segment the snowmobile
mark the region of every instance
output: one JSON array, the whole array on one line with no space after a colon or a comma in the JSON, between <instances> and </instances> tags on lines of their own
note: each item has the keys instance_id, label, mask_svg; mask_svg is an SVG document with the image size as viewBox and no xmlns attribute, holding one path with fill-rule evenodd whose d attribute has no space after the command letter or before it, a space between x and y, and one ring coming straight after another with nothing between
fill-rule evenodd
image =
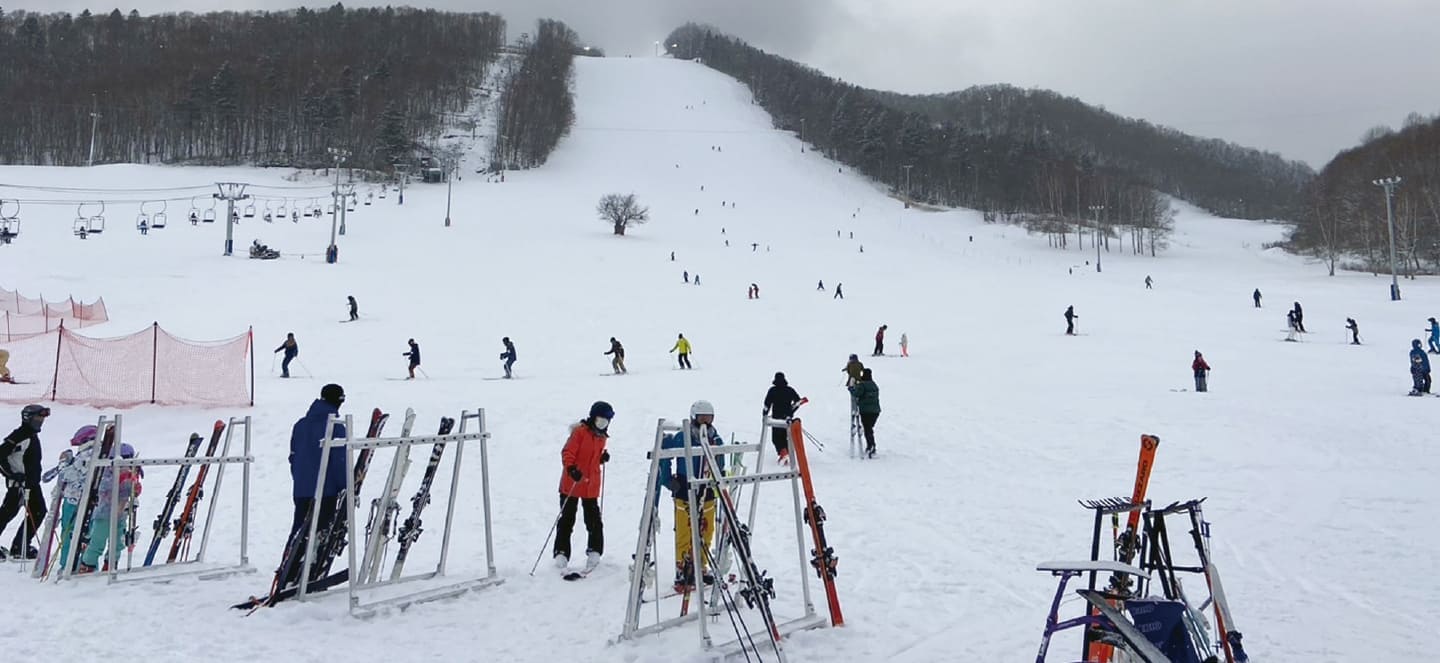
<instances>
[{"instance_id":1,"label":"snowmobile","mask_svg":"<svg viewBox=\"0 0 1440 663\"><path fill-rule=\"evenodd\" d=\"M262 244L257 240L250 246L249 255L250 259L271 260L277 259L282 255L279 251Z\"/></svg>"}]
</instances>

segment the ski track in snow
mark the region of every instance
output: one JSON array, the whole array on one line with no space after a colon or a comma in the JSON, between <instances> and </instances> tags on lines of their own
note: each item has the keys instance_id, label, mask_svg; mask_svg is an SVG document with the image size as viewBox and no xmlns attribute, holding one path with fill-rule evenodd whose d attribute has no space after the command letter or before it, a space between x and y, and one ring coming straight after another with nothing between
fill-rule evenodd
<instances>
[{"instance_id":1,"label":"ski track in snow","mask_svg":"<svg viewBox=\"0 0 1440 663\"><path fill-rule=\"evenodd\" d=\"M847 627L798 634L786 643L790 661L1011 661L1032 659L1055 585L1037 562L1087 557L1091 516L1075 500L1130 494L1140 433L1162 438L1149 493L1157 504L1203 496L1234 616L1256 661L1403 661L1434 655L1422 619L1440 612L1433 478L1440 466L1424 428L1436 403L1407 397L1406 352L1440 293L1428 279L1403 283L1405 302L1387 302L1388 280L1361 273L1326 277L1321 267L1261 246L1282 236L1280 226L1216 219L1182 204L1172 248L1157 258L1110 252L1095 275L1092 249L1061 252L1013 227L982 224L978 213L911 211L776 129L742 85L700 65L663 59L578 59L576 125L545 167L486 184L474 153L454 191L454 228L444 229L445 187L415 184L351 215L335 267L316 259L328 241L328 219L269 225L249 218L236 228L237 248L257 238L293 256L272 262L220 258L223 224L190 227L172 203L170 227L141 238L133 228L134 205L111 205L107 233L82 242L69 234L73 208L26 205L18 241L0 248L0 284L31 296L105 298L113 321L87 334L127 334L155 320L185 338L226 338L255 324L259 391L254 409L135 408L124 413L126 438L149 457L179 454L187 434L221 417L254 415L256 451L249 556L258 573L209 582L35 584L14 565L0 566L3 649L16 660L86 660L134 638L150 661L326 660L681 661L701 658L694 625L633 643L605 644L619 633L649 450L658 417L681 418L699 397L716 403L720 432L755 441L763 393L776 369L812 401L800 414L828 449L811 449L817 496L827 513ZM327 380L345 384L357 424L377 405L396 417L415 406L417 436L463 408L486 407L491 430L492 497L500 587L359 621L346 616L343 593L241 616L227 606L267 588L292 510L286 457L289 428ZM564 431L598 398L616 405L606 482L607 556L592 578L566 583L544 558L534 578L527 574L555 513ZM71 169L0 166L0 183L100 187L178 186L228 180L288 185L281 170L123 166ZM776 613L796 617L801 608L787 490L766 486L754 546L757 559L777 580ZM851 351L875 369L884 407L875 462L848 458L848 409L840 369ZM477 454L467 454L448 572L458 578L484 573ZM655 220L615 239L592 211L601 194L636 192ZM227 478L209 558L229 562L237 548L238 474ZM278 381L264 354L294 330L310 380ZM42 436L48 464L93 410L59 406ZM435 501L407 570L433 565L444 500ZM1278 343L1285 308L1301 299L1312 332L1299 344ZM912 357L866 359L875 327L890 324L889 352L907 331ZM142 546L169 479L156 467L141 499ZM402 382L407 337L421 342L430 379ZM1196 348L1214 365L1208 394L1192 393L1188 365ZM630 376L610 381L605 350L610 335L625 343ZM667 350L680 331L695 343L695 371L677 371ZM520 381L499 381L501 336L516 340ZM669 577L671 512L662 500L659 579ZM400 496L405 514L429 448L420 447ZM377 496L390 457L380 455L361 501ZM347 293L358 297L363 325L340 325ZM1344 317L1358 318L1367 345L1344 345ZM1061 311L1075 304L1083 337L1065 338ZM1052 642L1052 661L1078 651L1073 633ZM724 617L711 629L718 643L732 637ZM448 454L433 492L449 491ZM701 287L682 283L681 270L704 276ZM1251 307L1252 288L1263 289L1265 309ZM761 285L762 300L744 299L750 282ZM1189 538L1174 533L1181 560Z\"/></svg>"}]
</instances>

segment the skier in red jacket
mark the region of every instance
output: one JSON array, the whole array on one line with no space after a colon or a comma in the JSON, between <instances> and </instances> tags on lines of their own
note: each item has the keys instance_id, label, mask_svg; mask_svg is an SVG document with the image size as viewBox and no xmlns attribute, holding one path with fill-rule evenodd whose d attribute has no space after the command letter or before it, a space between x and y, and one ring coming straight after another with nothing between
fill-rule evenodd
<instances>
[{"instance_id":1,"label":"skier in red jacket","mask_svg":"<svg viewBox=\"0 0 1440 663\"><path fill-rule=\"evenodd\" d=\"M1192 370L1194 375L1195 385L1196 392L1207 392L1207 376L1211 368L1206 361L1201 353L1197 350L1194 354L1194 359L1192 363Z\"/></svg>"},{"instance_id":2,"label":"skier in red jacket","mask_svg":"<svg viewBox=\"0 0 1440 663\"><path fill-rule=\"evenodd\" d=\"M582 507L587 536L585 573L593 570L599 563L604 547L603 525L599 502L602 489L602 474L601 465L609 460L609 455L605 448L608 437L607 428L614 415L613 406L603 401L597 401L591 406L588 417L572 425L570 435L562 451L563 470L559 487L561 511L558 521L553 553L556 567L563 570L567 567L571 556L571 537L575 522L577 501Z\"/></svg>"}]
</instances>

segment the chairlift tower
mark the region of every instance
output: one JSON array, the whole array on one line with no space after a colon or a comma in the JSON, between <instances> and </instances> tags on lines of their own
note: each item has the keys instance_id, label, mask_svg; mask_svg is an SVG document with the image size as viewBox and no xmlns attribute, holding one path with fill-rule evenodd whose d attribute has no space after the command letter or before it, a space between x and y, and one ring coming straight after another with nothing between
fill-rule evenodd
<instances>
[{"instance_id":1,"label":"chairlift tower","mask_svg":"<svg viewBox=\"0 0 1440 663\"><path fill-rule=\"evenodd\" d=\"M217 186L219 193L211 195L214 199L225 200L227 205L226 237L223 256L233 256L233 227L235 222L234 207L236 201L249 199L251 196L245 193L245 189L248 185L244 183L224 182L218 182Z\"/></svg>"},{"instance_id":2,"label":"chairlift tower","mask_svg":"<svg viewBox=\"0 0 1440 663\"><path fill-rule=\"evenodd\" d=\"M411 165L397 162L394 166L396 172L398 183L398 205L403 205L404 199L404 188L409 170Z\"/></svg>"},{"instance_id":3,"label":"chairlift tower","mask_svg":"<svg viewBox=\"0 0 1440 663\"><path fill-rule=\"evenodd\" d=\"M326 261L333 264L338 261L337 234L339 230L339 219L344 202L340 197L340 165L343 161L351 156L351 151L333 147L326 150L335 161L335 181L332 193L332 200L334 204L332 211L332 229L330 242L326 251Z\"/></svg>"}]
</instances>

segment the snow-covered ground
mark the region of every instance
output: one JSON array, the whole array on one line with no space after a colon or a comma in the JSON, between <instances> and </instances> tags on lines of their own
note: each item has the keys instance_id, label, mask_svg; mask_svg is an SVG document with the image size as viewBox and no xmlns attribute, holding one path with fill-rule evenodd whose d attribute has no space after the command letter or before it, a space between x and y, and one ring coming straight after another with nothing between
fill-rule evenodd
<instances>
[{"instance_id":1,"label":"snow-covered ground","mask_svg":"<svg viewBox=\"0 0 1440 663\"><path fill-rule=\"evenodd\" d=\"M1425 617L1440 614L1434 476L1440 464L1425 431L1438 402L1408 397L1407 351L1440 294L1432 282L1404 282L1405 302L1387 302L1387 280L1357 273L1328 278L1320 267L1263 248L1282 228L1182 211L1172 248L1157 258L1108 253L1097 275L1086 251L1060 252L1012 227L983 224L975 212L908 212L881 191L776 131L742 85L697 64L661 59L577 59L577 124L546 167L490 184L471 172L454 186L454 227L444 228L445 187L419 184L355 212L334 267L317 259L328 241L329 220L239 225L237 248L257 238L286 252L313 255L270 262L221 258L223 224L190 227L172 204L169 227L142 238L133 228L135 206L111 205L109 232L82 242L69 233L74 208L25 205L21 238L0 250L0 284L26 293L106 299L113 322L86 333L124 334L155 321L186 338L226 338L254 324L260 356L256 407L216 411L140 407L125 413L126 437L148 456L178 455L188 433L230 414L255 416L257 461L251 539L255 576L108 587L96 580L37 585L14 566L0 567L0 647L15 660L86 660L117 654L149 660L334 660L675 661L700 653L694 626L634 643L606 645L618 632L656 418L682 418L693 399L715 402L721 432L756 440L762 397L777 369L810 400L803 419L829 449L812 453L818 498L827 509L848 626L796 635L786 651L792 661L1014 661L1032 658L1054 585L1034 563L1087 556L1090 519L1074 500L1128 494L1141 432L1162 437L1150 494L1158 503L1204 496L1230 603L1252 656L1265 661L1417 661L1435 654ZM340 596L240 616L225 606L267 587L290 516L287 432L327 380L345 385L350 414L417 408L422 432L465 407L488 410L500 587L367 620L350 619ZM607 554L602 568L581 584L528 571L554 518L565 428L599 398L616 405L606 480ZM0 167L1 183L101 188L177 187L225 180L294 187L275 170L110 166L87 169ZM847 458L848 417L840 370L848 353L868 354L876 327L889 324L891 353L908 332L912 357L868 360L883 393L876 463ZM783 525L789 504L771 490L754 544L761 563L781 578L777 612L796 615L793 544ZM484 572L476 458L470 455L449 570L460 577ZM619 239L594 214L599 196L635 192L654 219ZM280 381L264 355L293 330L311 378ZM58 406L43 435L48 460L95 411ZM406 338L421 342L429 379L401 383ZM237 545L231 492L210 555L223 560ZM1305 343L1284 343L1284 309L1299 299L1307 311ZM1188 391L1193 350L1202 350L1214 368L1208 395ZM678 372L666 351L681 331L695 343L695 372ZM142 499L142 537L170 479L157 468ZM502 335L518 345L517 381L498 381ZM607 377L609 336L626 344L630 376ZM1358 318L1366 345L1345 345L1344 317ZM1061 311L1075 305L1081 336L1064 337ZM350 294L359 299L362 321L340 326ZM1053 661L1076 652L1074 637L1057 640ZM417 566L431 559L435 537L420 539ZM1265 309L1251 307L1254 287L1265 292ZM0 188L0 197L42 197ZM744 298L753 281L763 298Z\"/></svg>"}]
</instances>

